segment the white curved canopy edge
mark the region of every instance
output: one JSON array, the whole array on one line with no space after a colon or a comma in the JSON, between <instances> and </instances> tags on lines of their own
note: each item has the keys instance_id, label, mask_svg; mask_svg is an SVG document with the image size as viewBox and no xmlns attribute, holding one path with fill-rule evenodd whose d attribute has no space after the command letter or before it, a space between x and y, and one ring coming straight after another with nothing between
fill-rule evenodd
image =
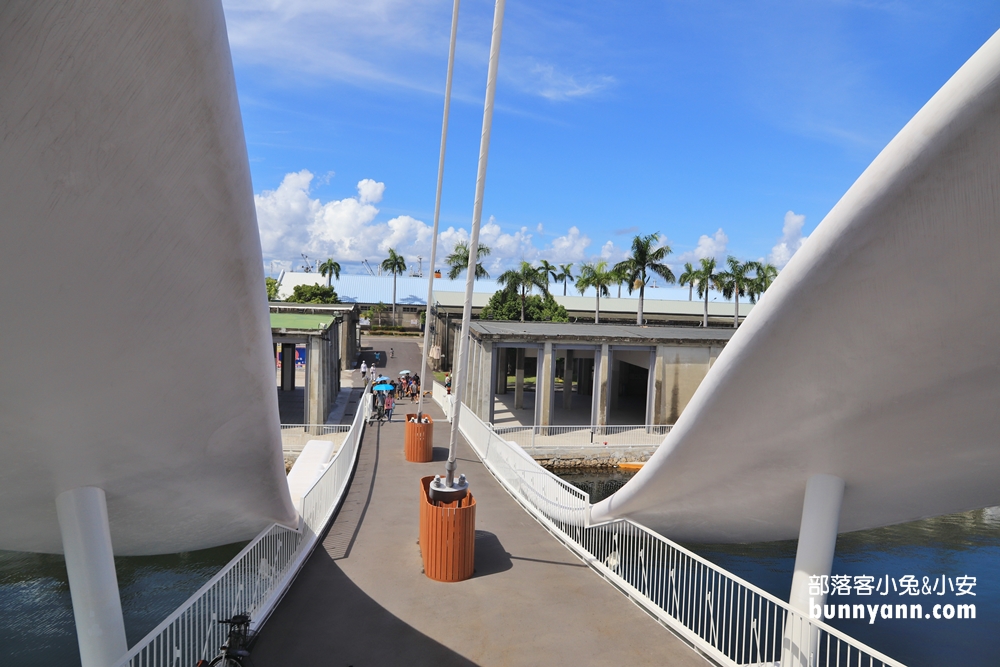
<instances>
[{"instance_id":1,"label":"white curved canopy edge","mask_svg":"<svg viewBox=\"0 0 1000 667\"><path fill-rule=\"evenodd\" d=\"M764 541L792 538L798 534L806 482L812 474L833 474L846 481L839 526L841 533L1000 503L1000 229L1000 33L994 34L890 142L809 237L727 345L662 446L640 472L615 495L593 507L594 520L628 517L677 539L712 542Z\"/></svg>"},{"instance_id":2,"label":"white curved canopy edge","mask_svg":"<svg viewBox=\"0 0 1000 667\"><path fill-rule=\"evenodd\" d=\"M0 549L51 552L62 551L54 499L62 491L94 485L105 490L115 554L178 552L248 539L272 521L297 525L283 469L264 277L248 162L222 8L219 0L137 3L107 0L41 1L0 3L0 261L5 276L0 309Z\"/></svg>"}]
</instances>

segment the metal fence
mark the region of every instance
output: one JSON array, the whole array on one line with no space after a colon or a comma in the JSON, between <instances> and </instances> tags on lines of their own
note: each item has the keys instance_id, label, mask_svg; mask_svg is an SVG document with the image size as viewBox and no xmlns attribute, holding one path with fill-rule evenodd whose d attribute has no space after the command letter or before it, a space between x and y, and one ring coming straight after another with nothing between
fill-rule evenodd
<instances>
[{"instance_id":1,"label":"metal fence","mask_svg":"<svg viewBox=\"0 0 1000 667\"><path fill-rule=\"evenodd\" d=\"M547 426L512 426L492 425L495 433L529 451L540 448L607 446L617 448L655 450L673 426L669 425L569 425Z\"/></svg>"},{"instance_id":2,"label":"metal fence","mask_svg":"<svg viewBox=\"0 0 1000 667\"><path fill-rule=\"evenodd\" d=\"M253 618L252 629L259 628L275 607L318 541L346 492L370 410L371 400L362 400L341 447L320 477L303 497L302 512L297 530L276 523L264 530L215 576L128 652L114 667L192 667L200 659L211 659L226 640L228 628L217 621L245 611ZM363 399L371 390L366 387Z\"/></svg>"},{"instance_id":3,"label":"metal fence","mask_svg":"<svg viewBox=\"0 0 1000 667\"><path fill-rule=\"evenodd\" d=\"M464 406L460 414L460 430L494 476L529 513L579 557L667 627L715 663L722 665L763 665L787 667L904 667L899 663L818 620L814 620L775 597L650 530L625 519L593 526L589 519L589 495L540 467L522 448L494 430Z\"/></svg>"},{"instance_id":4,"label":"metal fence","mask_svg":"<svg viewBox=\"0 0 1000 667\"><path fill-rule=\"evenodd\" d=\"M310 440L328 440L340 445L353 425L310 424L281 424L282 449L285 454L298 454Z\"/></svg>"}]
</instances>

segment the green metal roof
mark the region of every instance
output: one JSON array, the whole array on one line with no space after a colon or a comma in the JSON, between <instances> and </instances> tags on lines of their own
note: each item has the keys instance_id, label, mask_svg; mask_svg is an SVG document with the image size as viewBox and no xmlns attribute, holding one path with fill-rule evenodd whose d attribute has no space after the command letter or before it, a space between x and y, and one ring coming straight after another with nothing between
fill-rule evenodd
<instances>
[{"instance_id":1,"label":"green metal roof","mask_svg":"<svg viewBox=\"0 0 1000 667\"><path fill-rule=\"evenodd\" d=\"M332 324L334 317L330 315L314 314L288 313L280 313L270 312L270 321L272 330L280 329L291 330L309 330L314 331L327 328Z\"/></svg>"}]
</instances>

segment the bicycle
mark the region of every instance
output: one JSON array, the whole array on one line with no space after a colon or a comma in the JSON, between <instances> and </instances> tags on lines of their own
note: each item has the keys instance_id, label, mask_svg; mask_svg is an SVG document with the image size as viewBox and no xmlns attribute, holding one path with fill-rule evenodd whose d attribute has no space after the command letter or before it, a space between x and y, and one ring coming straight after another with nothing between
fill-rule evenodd
<instances>
[{"instance_id":1,"label":"bicycle","mask_svg":"<svg viewBox=\"0 0 1000 667\"><path fill-rule=\"evenodd\" d=\"M229 619L217 621L221 624L226 624L230 626L226 643L220 647L221 653L210 662L200 659L195 667L251 667L253 662L249 661L251 643L255 638L256 633L250 630L250 617L246 614L238 614Z\"/></svg>"}]
</instances>

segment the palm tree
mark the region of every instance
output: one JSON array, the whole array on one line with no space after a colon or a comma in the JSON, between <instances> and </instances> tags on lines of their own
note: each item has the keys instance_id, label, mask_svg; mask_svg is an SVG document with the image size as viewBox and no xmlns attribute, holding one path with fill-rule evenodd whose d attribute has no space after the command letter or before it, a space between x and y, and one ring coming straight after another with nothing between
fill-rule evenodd
<instances>
[{"instance_id":1,"label":"palm tree","mask_svg":"<svg viewBox=\"0 0 1000 667\"><path fill-rule=\"evenodd\" d=\"M618 265L608 271L612 277L612 284L617 284L617 298L621 298L621 291L622 285L628 283L628 276L625 271L619 270Z\"/></svg>"},{"instance_id":2,"label":"palm tree","mask_svg":"<svg viewBox=\"0 0 1000 667\"><path fill-rule=\"evenodd\" d=\"M777 276L778 270L775 266L769 263L761 262L757 262L756 270L756 274L751 283L751 301L756 304L756 299L763 295Z\"/></svg>"},{"instance_id":3,"label":"palm tree","mask_svg":"<svg viewBox=\"0 0 1000 667\"><path fill-rule=\"evenodd\" d=\"M753 261L741 262L733 256L728 256L726 262L728 269L718 274L718 282L726 299L734 298L734 328L738 327L739 307L739 296L753 295L754 283L755 278L751 274L758 274L759 262ZM755 301L755 296L751 296L751 301Z\"/></svg>"},{"instance_id":4,"label":"palm tree","mask_svg":"<svg viewBox=\"0 0 1000 667\"><path fill-rule=\"evenodd\" d=\"M581 270L576 282L576 287L582 296L587 288L594 287L596 292L595 323L599 323L599 305L601 296L609 297L610 293L608 287L616 281L616 277L613 271L607 270L607 261L601 261L594 263L588 263L581 266Z\"/></svg>"},{"instance_id":5,"label":"palm tree","mask_svg":"<svg viewBox=\"0 0 1000 667\"><path fill-rule=\"evenodd\" d=\"M684 263L684 271L678 279L678 284L682 287L685 285L689 286L689 301L693 301L693 290L694 286L697 282L697 272L693 267L690 262Z\"/></svg>"},{"instance_id":6,"label":"palm tree","mask_svg":"<svg viewBox=\"0 0 1000 667\"><path fill-rule=\"evenodd\" d=\"M675 277L669 266L662 262L671 252L671 248L666 245L655 247L659 239L659 233L655 232L645 236L636 235L633 239L631 256L618 263L615 268L620 270L628 276L629 292L637 287L639 291L639 301L637 315L637 325L643 324L644 290L649 278L649 272L658 275L668 284L675 283Z\"/></svg>"},{"instance_id":7,"label":"palm tree","mask_svg":"<svg viewBox=\"0 0 1000 667\"><path fill-rule=\"evenodd\" d=\"M569 280L574 280L574 277L571 272L573 265L573 263L560 265L560 272L554 278L557 282L561 280L564 285L564 296L567 296L567 285Z\"/></svg>"},{"instance_id":8,"label":"palm tree","mask_svg":"<svg viewBox=\"0 0 1000 667\"><path fill-rule=\"evenodd\" d=\"M497 278L497 282L510 292L519 295L521 303L521 322L525 322L525 301L527 296L535 287L539 288L543 295L548 296L548 276L539 268L533 267L529 262L521 260L519 268L506 271Z\"/></svg>"},{"instance_id":9,"label":"palm tree","mask_svg":"<svg viewBox=\"0 0 1000 667\"><path fill-rule=\"evenodd\" d=\"M390 248L389 251L389 257L380 264L382 270L391 273L393 277L392 321L394 327L396 324L396 284L397 276L403 274L406 270L406 264L402 255L397 254L395 250Z\"/></svg>"},{"instance_id":10,"label":"palm tree","mask_svg":"<svg viewBox=\"0 0 1000 667\"><path fill-rule=\"evenodd\" d=\"M468 244L463 241L457 241L452 253L446 258L445 262L450 268L448 274L449 279L457 279L461 273L467 269L469 260L469 251ZM490 278L488 272L484 269L482 264L477 261L475 272L475 279ZM477 260L491 253L491 249L487 245L479 244L477 247Z\"/></svg>"},{"instance_id":11,"label":"palm tree","mask_svg":"<svg viewBox=\"0 0 1000 667\"><path fill-rule=\"evenodd\" d=\"M703 258L699 269L697 270L695 278L699 297L704 296L704 310L703 327L708 327L708 295L711 288L718 286L718 275L716 272L716 260L713 258Z\"/></svg>"},{"instance_id":12,"label":"palm tree","mask_svg":"<svg viewBox=\"0 0 1000 667\"><path fill-rule=\"evenodd\" d=\"M327 277L327 287L332 287L331 281L334 277L339 281L341 266L331 258L329 258L320 265L319 269L321 276Z\"/></svg>"},{"instance_id":13,"label":"palm tree","mask_svg":"<svg viewBox=\"0 0 1000 667\"><path fill-rule=\"evenodd\" d=\"M540 265L537 269L545 275L546 281L548 283L559 280L557 267L551 264L546 260L540 260Z\"/></svg>"}]
</instances>

